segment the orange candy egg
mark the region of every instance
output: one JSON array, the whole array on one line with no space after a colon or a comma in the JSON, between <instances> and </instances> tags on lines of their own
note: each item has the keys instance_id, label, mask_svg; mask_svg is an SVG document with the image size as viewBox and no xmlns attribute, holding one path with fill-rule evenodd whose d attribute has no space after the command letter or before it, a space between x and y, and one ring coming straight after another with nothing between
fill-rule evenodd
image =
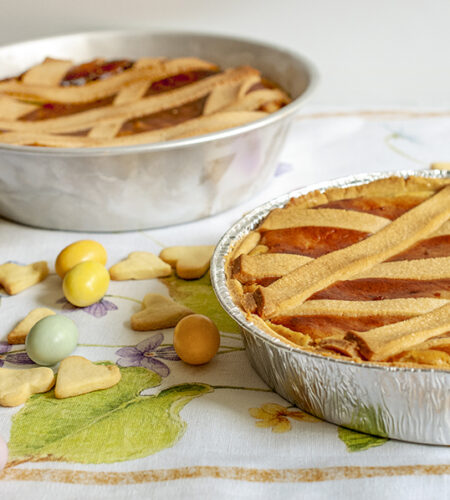
<instances>
[{"instance_id":1,"label":"orange candy egg","mask_svg":"<svg viewBox=\"0 0 450 500\"><path fill-rule=\"evenodd\" d=\"M174 348L179 357L185 362L192 365L199 365L207 363L214 357L218 350L220 343L220 334L215 324L208 317L198 314L192 314L181 319L175 327L174 336Z\"/></svg>"}]
</instances>

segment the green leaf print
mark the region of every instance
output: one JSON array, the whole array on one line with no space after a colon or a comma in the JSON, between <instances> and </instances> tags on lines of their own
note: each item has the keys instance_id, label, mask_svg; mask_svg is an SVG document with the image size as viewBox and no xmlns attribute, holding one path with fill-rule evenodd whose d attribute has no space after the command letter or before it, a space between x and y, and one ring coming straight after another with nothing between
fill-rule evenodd
<instances>
[{"instance_id":1,"label":"green leaf print","mask_svg":"<svg viewBox=\"0 0 450 500\"><path fill-rule=\"evenodd\" d=\"M55 399L53 391L31 397L24 407L13 418L9 445L10 461L16 463L27 461L55 460L83 463L110 463L144 457L174 445L182 437L187 425L179 416L180 410L192 399L212 390L210 386L203 384L185 384L174 386L162 391L156 396L143 396L139 394L144 390L159 385L161 377L153 372L141 367L121 368L122 378L119 384L109 389L61 400Z\"/></svg>"},{"instance_id":2,"label":"green leaf print","mask_svg":"<svg viewBox=\"0 0 450 500\"><path fill-rule=\"evenodd\" d=\"M169 293L171 297L197 313L208 316L216 325L221 332L240 333L240 328L225 312L218 301L215 295L212 287L209 273L208 273L200 279L194 280L183 280L174 275L160 280L168 287Z\"/></svg>"},{"instance_id":3,"label":"green leaf print","mask_svg":"<svg viewBox=\"0 0 450 500\"><path fill-rule=\"evenodd\" d=\"M373 447L376 447L382 445L388 441L388 438L384 438L362 433L357 432L343 427L338 427L338 436L346 445L348 451L350 452L363 451Z\"/></svg>"}]
</instances>

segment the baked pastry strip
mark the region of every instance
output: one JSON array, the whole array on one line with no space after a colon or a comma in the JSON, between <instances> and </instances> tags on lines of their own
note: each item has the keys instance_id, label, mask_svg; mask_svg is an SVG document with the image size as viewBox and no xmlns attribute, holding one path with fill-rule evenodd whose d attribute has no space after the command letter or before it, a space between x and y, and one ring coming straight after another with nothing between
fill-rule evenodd
<instances>
[{"instance_id":1,"label":"baked pastry strip","mask_svg":"<svg viewBox=\"0 0 450 500\"><path fill-rule=\"evenodd\" d=\"M430 339L424 342L414 346L414 350L423 350L434 349L438 350L440 349L447 350L450 354L450 332L448 334Z\"/></svg>"},{"instance_id":2,"label":"baked pastry strip","mask_svg":"<svg viewBox=\"0 0 450 500\"><path fill-rule=\"evenodd\" d=\"M450 303L447 304L432 311L403 321L373 329L365 332L349 332L344 339L356 342L361 353L366 359L376 361L383 361L411 347L421 343L429 339L443 334L450 331Z\"/></svg>"},{"instance_id":3,"label":"baked pastry strip","mask_svg":"<svg viewBox=\"0 0 450 500\"><path fill-rule=\"evenodd\" d=\"M296 254L265 253L258 255L241 255L233 261L232 268L233 277L244 283L253 283L268 278L278 279L286 275L313 260L312 258ZM373 278L406 279L420 280L443 279L450 278L450 257L433 258L388 262L381 263L366 271L353 277L352 279Z\"/></svg>"},{"instance_id":4,"label":"baked pastry strip","mask_svg":"<svg viewBox=\"0 0 450 500\"><path fill-rule=\"evenodd\" d=\"M401 252L438 229L450 217L450 186L446 186L433 196L414 208L408 211L381 230L365 239L351 246L322 256L283 277L267 287L260 287L252 294L259 313L262 317L268 318L281 314L286 310L304 302L313 294L340 280L346 280Z\"/></svg>"},{"instance_id":5,"label":"baked pastry strip","mask_svg":"<svg viewBox=\"0 0 450 500\"><path fill-rule=\"evenodd\" d=\"M282 229L293 227L315 226L328 227L334 227L372 233L377 231L388 225L391 221L388 219L367 213L347 210L326 208L308 209L300 208L294 206L284 209L274 209L263 222L259 228L261 232L269 230Z\"/></svg>"},{"instance_id":6,"label":"baked pastry strip","mask_svg":"<svg viewBox=\"0 0 450 500\"><path fill-rule=\"evenodd\" d=\"M152 66L133 65L133 67L121 73L113 75L108 78L94 81L82 86L49 86L44 84L36 85L28 85L18 80L11 80L0 82L0 93L26 98L31 98L38 100L62 103L83 103L101 99L115 94L125 86L142 79L148 82L155 82L179 74L195 70L206 70L217 71L217 65L195 58L180 58L161 62Z\"/></svg>"},{"instance_id":7,"label":"baked pastry strip","mask_svg":"<svg viewBox=\"0 0 450 500\"><path fill-rule=\"evenodd\" d=\"M354 277L353 279L374 278L404 279L419 280L445 279L450 278L450 257L433 258L410 260L386 262L381 263L366 271Z\"/></svg>"},{"instance_id":8,"label":"baked pastry strip","mask_svg":"<svg viewBox=\"0 0 450 500\"><path fill-rule=\"evenodd\" d=\"M68 60L62 60L47 58L40 64L33 66L23 74L20 81L24 86L35 85L39 85L51 87L57 86L69 70L73 65L72 61Z\"/></svg>"},{"instance_id":9,"label":"baked pastry strip","mask_svg":"<svg viewBox=\"0 0 450 500\"><path fill-rule=\"evenodd\" d=\"M343 354L355 360L362 360L359 351L355 343L345 339L341 338L329 337L331 338L325 338L320 341L318 345L322 348Z\"/></svg>"},{"instance_id":10,"label":"baked pastry strip","mask_svg":"<svg viewBox=\"0 0 450 500\"><path fill-rule=\"evenodd\" d=\"M256 74L248 77L244 82L236 82L235 84L224 86L219 86L213 89L209 95L203 109L203 114L206 115L212 114L224 110L228 106L241 98L241 94L243 90L248 91L250 87L256 83L260 82L260 76Z\"/></svg>"},{"instance_id":11,"label":"baked pastry strip","mask_svg":"<svg viewBox=\"0 0 450 500\"><path fill-rule=\"evenodd\" d=\"M19 101L11 97L4 95L0 95L0 115L3 119L15 121L21 116L29 113L33 111L39 107L36 105Z\"/></svg>"},{"instance_id":12,"label":"baked pastry strip","mask_svg":"<svg viewBox=\"0 0 450 500\"><path fill-rule=\"evenodd\" d=\"M240 255L247 254L253 250L258 244L261 238L260 233L256 231L252 231L246 235L239 243L234 249L231 255L231 259L234 259L240 256Z\"/></svg>"},{"instance_id":13,"label":"baked pastry strip","mask_svg":"<svg viewBox=\"0 0 450 500\"><path fill-rule=\"evenodd\" d=\"M294 254L263 253L258 255L250 255L242 254L232 262L232 276L238 279L242 284L256 282L265 278L278 278L286 275L298 268L313 260L312 258L305 256Z\"/></svg>"},{"instance_id":14,"label":"baked pastry strip","mask_svg":"<svg viewBox=\"0 0 450 500\"><path fill-rule=\"evenodd\" d=\"M56 135L33 132L0 133L0 143L17 144L35 144L43 146L60 147L93 147L124 146L151 143L189 137L213 132L227 128L236 127L267 116L265 112L233 112L219 113L209 116L203 116L174 126L143 133L105 139L101 139L93 137L85 137Z\"/></svg>"},{"instance_id":15,"label":"baked pastry strip","mask_svg":"<svg viewBox=\"0 0 450 500\"><path fill-rule=\"evenodd\" d=\"M309 208L327 204L334 201L361 197L367 199L371 199L381 197L385 199L390 197L413 196L420 200L424 200L431 196L444 185L450 184L450 179L434 178L427 178L412 176L406 179L398 177L391 177L374 181L368 184L364 184L341 188L331 188L323 192L317 190L308 193L298 198L291 199L285 207L296 206L300 208Z\"/></svg>"},{"instance_id":16,"label":"baked pastry strip","mask_svg":"<svg viewBox=\"0 0 450 500\"><path fill-rule=\"evenodd\" d=\"M378 316L409 316L414 317L426 313L443 306L450 302L449 300L436 298L401 298L399 299L389 299L373 301L318 300L310 300L292 308L284 311L281 317L304 316L318 315L355 317Z\"/></svg>"}]
</instances>

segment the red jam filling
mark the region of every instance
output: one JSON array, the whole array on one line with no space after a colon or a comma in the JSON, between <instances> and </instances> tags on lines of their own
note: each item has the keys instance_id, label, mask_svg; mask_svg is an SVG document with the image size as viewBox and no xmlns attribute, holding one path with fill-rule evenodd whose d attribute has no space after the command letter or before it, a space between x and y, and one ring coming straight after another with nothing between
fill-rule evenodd
<instances>
[{"instance_id":1,"label":"red jam filling","mask_svg":"<svg viewBox=\"0 0 450 500\"><path fill-rule=\"evenodd\" d=\"M343 209L367 213L387 218L393 220L399 217L412 208L420 204L424 198L408 195L393 198L377 197L366 198L362 197L333 201L313 208L330 208Z\"/></svg>"},{"instance_id":2,"label":"red jam filling","mask_svg":"<svg viewBox=\"0 0 450 500\"><path fill-rule=\"evenodd\" d=\"M60 84L62 86L80 86L96 80L108 78L111 76L118 74L132 67L134 61L124 60L102 61L94 60L72 67L65 75Z\"/></svg>"},{"instance_id":3,"label":"red jam filling","mask_svg":"<svg viewBox=\"0 0 450 500\"><path fill-rule=\"evenodd\" d=\"M387 260L392 261L410 260L446 257L450 255L450 235L444 235L423 240L412 246L403 252Z\"/></svg>"},{"instance_id":4,"label":"red jam filling","mask_svg":"<svg viewBox=\"0 0 450 500\"><path fill-rule=\"evenodd\" d=\"M117 135L117 137L151 131L165 128L179 124L202 115L203 109L207 97L191 102L179 107L166 110L142 117L130 120L124 123Z\"/></svg>"},{"instance_id":5,"label":"red jam filling","mask_svg":"<svg viewBox=\"0 0 450 500\"><path fill-rule=\"evenodd\" d=\"M450 279L423 280L405 279L368 278L345 281L340 281L327 288L316 293L310 297L310 300L322 300L326 299L333 300L364 301L370 301L403 298L419 298L421 297L450 299Z\"/></svg>"},{"instance_id":6,"label":"red jam filling","mask_svg":"<svg viewBox=\"0 0 450 500\"><path fill-rule=\"evenodd\" d=\"M347 317L343 317L331 315L314 315L310 316L279 317L271 321L274 323L282 325L292 330L300 332L308 335L314 340L319 340L326 337L333 336L341 336L352 330L357 331L365 331L407 319L405 316L383 316Z\"/></svg>"},{"instance_id":7,"label":"red jam filling","mask_svg":"<svg viewBox=\"0 0 450 500\"><path fill-rule=\"evenodd\" d=\"M315 258L325 254L354 244L366 238L369 233L347 229L328 227L319 227L309 226L304 227L280 229L267 231L262 234L261 244L266 245L271 253L286 253L303 255Z\"/></svg>"}]
</instances>

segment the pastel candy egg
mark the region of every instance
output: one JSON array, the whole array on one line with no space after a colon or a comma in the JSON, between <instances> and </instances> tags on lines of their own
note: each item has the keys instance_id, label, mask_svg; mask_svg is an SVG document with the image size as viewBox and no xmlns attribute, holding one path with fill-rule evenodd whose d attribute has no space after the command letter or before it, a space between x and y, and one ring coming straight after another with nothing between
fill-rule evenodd
<instances>
[{"instance_id":1,"label":"pastel candy egg","mask_svg":"<svg viewBox=\"0 0 450 500\"><path fill-rule=\"evenodd\" d=\"M71 354L77 345L78 337L78 330L74 322L70 319L61 315L53 315L44 318L37 322L31 329L26 338L25 342L27 354L35 363L45 366L51 366L55 364Z\"/></svg>"},{"instance_id":2,"label":"pastel candy egg","mask_svg":"<svg viewBox=\"0 0 450 500\"><path fill-rule=\"evenodd\" d=\"M0 437L0 471L3 469L7 462L8 456L8 450L6 442L3 440L1 436Z\"/></svg>"},{"instance_id":3,"label":"pastel candy egg","mask_svg":"<svg viewBox=\"0 0 450 500\"><path fill-rule=\"evenodd\" d=\"M55 264L55 269L58 275L62 278L64 278L65 274L76 265L82 262L89 260L98 262L103 265L105 265L107 260L107 254L105 249L99 242L92 240L81 240L73 243L64 248L58 255Z\"/></svg>"},{"instance_id":4,"label":"pastel candy egg","mask_svg":"<svg viewBox=\"0 0 450 500\"><path fill-rule=\"evenodd\" d=\"M95 261L86 261L78 264L68 271L64 277L63 284L63 292L67 300L72 304L78 307L85 307L93 304L99 301L107 292L110 280L110 275L106 268L101 264Z\"/></svg>"},{"instance_id":5,"label":"pastel candy egg","mask_svg":"<svg viewBox=\"0 0 450 500\"><path fill-rule=\"evenodd\" d=\"M174 332L174 348L179 357L186 363L194 365L204 364L210 361L216 354L220 344L220 334L215 324L206 316L199 314L192 314L181 319L176 326Z\"/></svg>"}]
</instances>

